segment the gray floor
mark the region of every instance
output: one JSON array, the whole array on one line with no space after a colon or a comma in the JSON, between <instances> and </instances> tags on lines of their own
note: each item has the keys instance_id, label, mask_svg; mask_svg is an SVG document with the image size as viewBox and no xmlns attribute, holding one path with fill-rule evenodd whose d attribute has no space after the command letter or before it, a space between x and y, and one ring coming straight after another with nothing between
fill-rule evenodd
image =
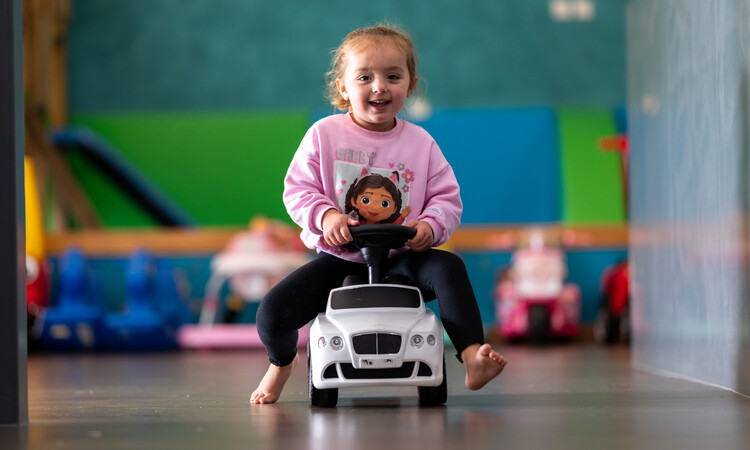
<instances>
[{"instance_id":1,"label":"gray floor","mask_svg":"<svg viewBox=\"0 0 750 450\"><path fill-rule=\"evenodd\" d=\"M265 356L260 352L177 353L144 355L31 355L29 359L29 425L24 427L0 427L0 448L61 449L190 449L197 448L341 449L436 448L577 449L746 449L750 444L750 400L734 393L681 380L675 380L632 368L628 348L573 344L546 348L512 346L501 349L510 362L504 374L478 393L464 388L462 368L454 358L448 358L449 396L447 407L418 408L413 389L342 390L338 409L311 409L307 404L305 369L295 371L278 405L250 406L247 398L265 369Z\"/></svg>"}]
</instances>

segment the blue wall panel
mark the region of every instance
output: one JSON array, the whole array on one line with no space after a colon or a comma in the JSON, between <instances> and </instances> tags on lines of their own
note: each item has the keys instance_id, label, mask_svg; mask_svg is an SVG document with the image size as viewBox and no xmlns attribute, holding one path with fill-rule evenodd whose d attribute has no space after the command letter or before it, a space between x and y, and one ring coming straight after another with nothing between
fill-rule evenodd
<instances>
[{"instance_id":1,"label":"blue wall panel","mask_svg":"<svg viewBox=\"0 0 750 450\"><path fill-rule=\"evenodd\" d=\"M464 208L462 223L507 223L552 222L559 221L561 216L560 193L560 166L557 124L554 110L542 107L437 111L429 120L420 123L436 140L451 164L461 185Z\"/></svg>"}]
</instances>

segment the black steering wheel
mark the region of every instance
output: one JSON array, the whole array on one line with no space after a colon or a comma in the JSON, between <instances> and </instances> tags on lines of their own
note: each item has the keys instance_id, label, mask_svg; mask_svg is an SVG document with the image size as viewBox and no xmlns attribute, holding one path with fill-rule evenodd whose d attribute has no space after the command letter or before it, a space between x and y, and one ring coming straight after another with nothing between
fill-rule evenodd
<instances>
[{"instance_id":1,"label":"black steering wheel","mask_svg":"<svg viewBox=\"0 0 750 450\"><path fill-rule=\"evenodd\" d=\"M368 268L370 283L379 283L381 279L381 274L390 249L404 246L405 242L412 238L416 235L416 229L406 226L390 224L364 224L366 225L350 226L349 229L353 239L350 244L359 249Z\"/></svg>"},{"instance_id":2,"label":"black steering wheel","mask_svg":"<svg viewBox=\"0 0 750 450\"><path fill-rule=\"evenodd\" d=\"M416 235L416 229L406 226L390 224L364 224L366 225L350 226L349 229L353 239L352 243L359 249L367 247L384 247L388 249L397 248L404 246L405 242L412 238Z\"/></svg>"}]
</instances>

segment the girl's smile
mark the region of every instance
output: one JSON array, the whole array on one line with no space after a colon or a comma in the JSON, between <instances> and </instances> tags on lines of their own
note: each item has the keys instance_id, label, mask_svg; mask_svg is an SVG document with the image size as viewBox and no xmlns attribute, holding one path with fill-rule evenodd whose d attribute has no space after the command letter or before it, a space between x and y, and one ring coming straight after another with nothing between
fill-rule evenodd
<instances>
[{"instance_id":1,"label":"girl's smile","mask_svg":"<svg viewBox=\"0 0 750 450\"><path fill-rule=\"evenodd\" d=\"M388 101L377 100L369 102L372 107L377 110L384 110L390 102Z\"/></svg>"}]
</instances>

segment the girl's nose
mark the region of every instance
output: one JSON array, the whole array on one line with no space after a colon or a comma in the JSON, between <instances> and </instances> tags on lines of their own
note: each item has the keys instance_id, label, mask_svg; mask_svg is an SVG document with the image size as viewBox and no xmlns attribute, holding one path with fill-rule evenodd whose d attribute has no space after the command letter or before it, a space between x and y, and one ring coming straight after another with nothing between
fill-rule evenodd
<instances>
[{"instance_id":1,"label":"girl's nose","mask_svg":"<svg viewBox=\"0 0 750 450\"><path fill-rule=\"evenodd\" d=\"M375 78L374 82L372 84L372 88L373 92L379 93L384 92L387 90L387 84L384 79L377 77L379 78Z\"/></svg>"}]
</instances>

